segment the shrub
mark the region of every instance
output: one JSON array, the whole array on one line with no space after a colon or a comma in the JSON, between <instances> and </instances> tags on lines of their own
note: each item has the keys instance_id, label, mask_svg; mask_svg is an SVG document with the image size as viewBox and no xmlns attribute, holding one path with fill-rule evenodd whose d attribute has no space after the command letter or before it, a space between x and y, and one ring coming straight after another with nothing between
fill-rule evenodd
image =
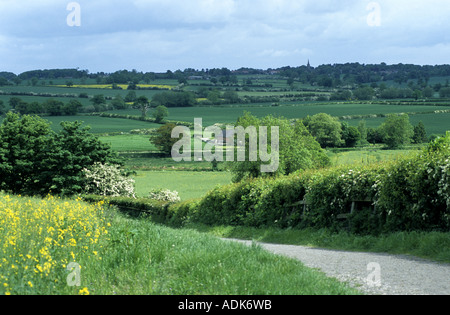
<instances>
[{"instance_id":1,"label":"shrub","mask_svg":"<svg viewBox=\"0 0 450 315\"><path fill-rule=\"evenodd\" d=\"M115 197L120 196L135 197L134 180L123 175L121 169L116 165L107 165L99 163L95 163L92 167L83 169L83 172L86 179L85 193L90 194L95 194L105 196L111 196Z\"/></svg>"},{"instance_id":2,"label":"shrub","mask_svg":"<svg viewBox=\"0 0 450 315\"><path fill-rule=\"evenodd\" d=\"M166 201L171 203L175 203L180 201L181 200L177 191L171 191L167 189L157 189L150 191L149 196L150 200L151 199L162 201Z\"/></svg>"}]
</instances>

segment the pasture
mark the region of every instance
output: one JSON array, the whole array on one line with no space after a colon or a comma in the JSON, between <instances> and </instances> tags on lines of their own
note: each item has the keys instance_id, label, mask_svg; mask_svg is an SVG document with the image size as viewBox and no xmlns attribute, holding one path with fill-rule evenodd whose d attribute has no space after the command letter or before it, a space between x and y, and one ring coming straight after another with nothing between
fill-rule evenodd
<instances>
[{"instance_id":1,"label":"pasture","mask_svg":"<svg viewBox=\"0 0 450 315\"><path fill-rule=\"evenodd\" d=\"M186 200L199 198L203 196L218 185L223 185L230 184L232 175L228 172L211 172L189 171L171 171L171 167L164 171L139 171L132 177L136 182L136 191L137 197L147 197L150 191L154 189L167 189L178 192L181 199Z\"/></svg>"}]
</instances>

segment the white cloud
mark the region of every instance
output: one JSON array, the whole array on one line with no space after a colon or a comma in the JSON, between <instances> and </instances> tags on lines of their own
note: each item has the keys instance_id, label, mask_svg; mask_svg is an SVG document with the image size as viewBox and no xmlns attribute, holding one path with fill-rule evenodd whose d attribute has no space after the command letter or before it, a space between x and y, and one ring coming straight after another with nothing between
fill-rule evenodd
<instances>
[{"instance_id":1,"label":"white cloud","mask_svg":"<svg viewBox=\"0 0 450 315\"><path fill-rule=\"evenodd\" d=\"M407 0L341 0L93 0L75 0L81 5L82 27L69 27L66 23L68 3L74 0L21 0L0 0L0 57L6 67L22 71L26 68L73 67L88 68L93 71L111 71L126 68L160 71L170 69L252 66L262 68L303 64L310 58L313 64L344 62L399 62L411 60L417 63L444 63L449 52L450 34L446 29L450 15L450 3L446 0L411 1ZM370 1L380 4L381 23L379 27L372 27L367 24L367 5Z\"/></svg>"}]
</instances>

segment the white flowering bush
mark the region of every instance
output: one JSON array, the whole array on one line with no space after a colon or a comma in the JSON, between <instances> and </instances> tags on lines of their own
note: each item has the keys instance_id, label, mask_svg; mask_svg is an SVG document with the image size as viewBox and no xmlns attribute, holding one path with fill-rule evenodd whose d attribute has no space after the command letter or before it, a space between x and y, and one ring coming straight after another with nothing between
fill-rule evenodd
<instances>
[{"instance_id":1,"label":"white flowering bush","mask_svg":"<svg viewBox=\"0 0 450 315\"><path fill-rule=\"evenodd\" d=\"M124 176L119 166L97 163L88 169L86 167L83 171L86 180L85 193L89 194L106 196L117 197L122 196L135 198L135 190L134 186L135 182L133 179Z\"/></svg>"},{"instance_id":2,"label":"white flowering bush","mask_svg":"<svg viewBox=\"0 0 450 315\"><path fill-rule=\"evenodd\" d=\"M150 190L149 197L151 199L173 203L180 202L181 200L177 191L171 191L167 189L156 189L151 191Z\"/></svg>"}]
</instances>

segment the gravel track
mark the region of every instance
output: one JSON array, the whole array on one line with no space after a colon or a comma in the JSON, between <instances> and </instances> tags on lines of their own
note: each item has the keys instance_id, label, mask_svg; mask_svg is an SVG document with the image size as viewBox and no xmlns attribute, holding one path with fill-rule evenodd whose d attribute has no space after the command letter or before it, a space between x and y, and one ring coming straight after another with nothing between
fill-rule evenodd
<instances>
[{"instance_id":1,"label":"gravel track","mask_svg":"<svg viewBox=\"0 0 450 315\"><path fill-rule=\"evenodd\" d=\"M319 269L329 277L333 277L354 287L366 294L381 295L450 295L450 264L439 263L409 256L341 251L312 248L302 246L256 243L267 251L299 260L306 266ZM251 246L252 241L233 240Z\"/></svg>"}]
</instances>

